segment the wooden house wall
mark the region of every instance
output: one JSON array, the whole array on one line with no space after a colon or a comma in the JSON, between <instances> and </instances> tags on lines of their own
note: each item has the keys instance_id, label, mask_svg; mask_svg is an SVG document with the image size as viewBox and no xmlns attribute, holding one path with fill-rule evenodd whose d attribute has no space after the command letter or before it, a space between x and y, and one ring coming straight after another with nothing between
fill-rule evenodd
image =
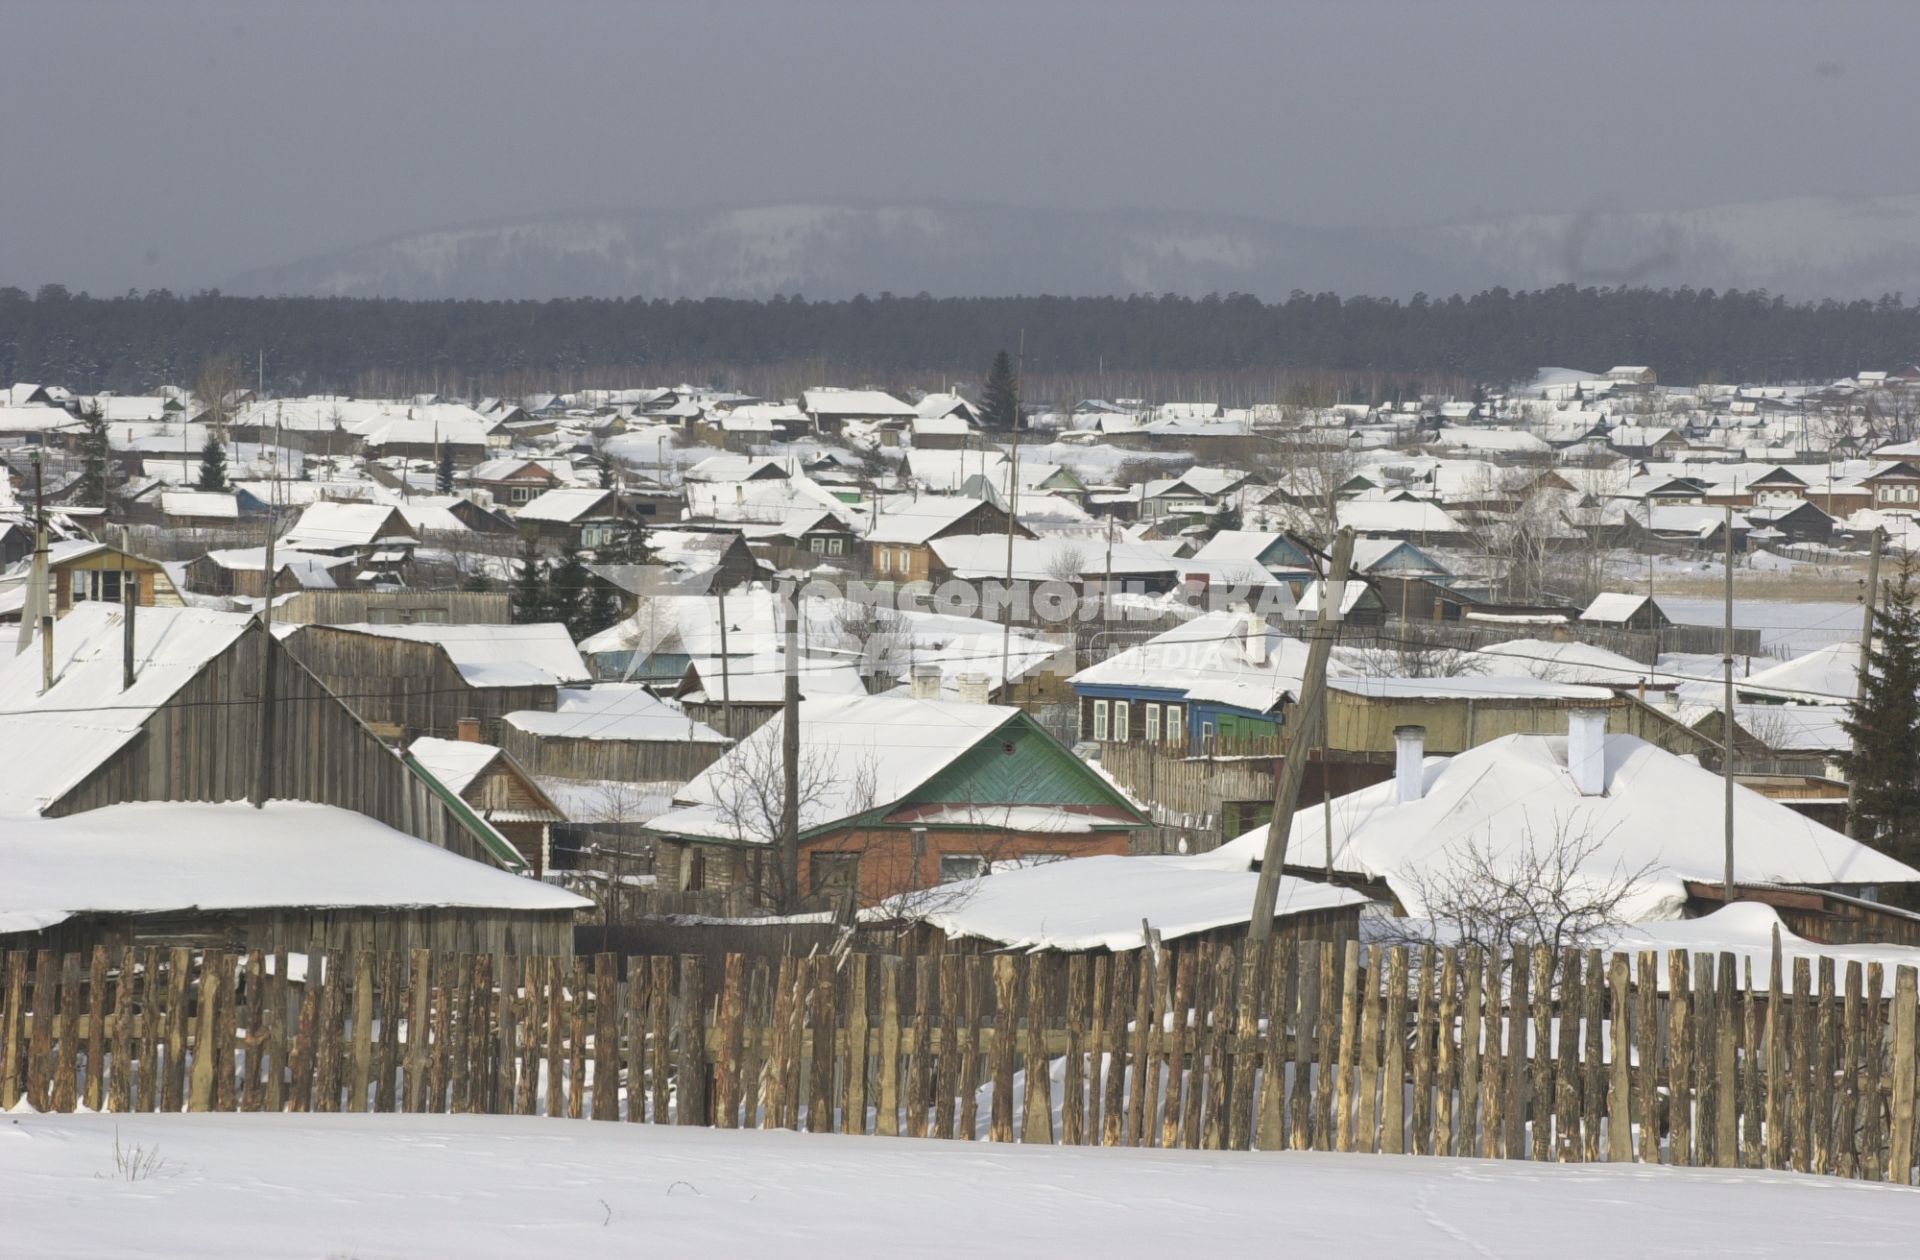
<instances>
[{"instance_id":1,"label":"wooden house wall","mask_svg":"<svg viewBox=\"0 0 1920 1260\"><path fill-rule=\"evenodd\" d=\"M728 746L717 742L619 740L538 736L503 723L501 730L501 746L531 774L578 780L607 780L625 782L687 782L723 756Z\"/></svg>"},{"instance_id":2,"label":"wooden house wall","mask_svg":"<svg viewBox=\"0 0 1920 1260\"><path fill-rule=\"evenodd\" d=\"M307 625L287 639L288 650L365 720L383 728L396 728L410 738L426 735L455 740L460 718L479 718L483 740L497 744L504 714L521 710L553 711L558 704L555 686L477 688L468 684L441 648L431 643L342 630L322 625Z\"/></svg>"},{"instance_id":3,"label":"wooden house wall","mask_svg":"<svg viewBox=\"0 0 1920 1260\"><path fill-rule=\"evenodd\" d=\"M301 592L275 609L275 619L290 624L422 623L476 625L503 625L511 623L511 596L504 592L427 591L338 591L319 590Z\"/></svg>"},{"instance_id":4,"label":"wooden house wall","mask_svg":"<svg viewBox=\"0 0 1920 1260\"><path fill-rule=\"evenodd\" d=\"M255 782L260 724L261 633L254 629L235 642L148 720L137 736L46 809L48 816L62 816L115 804L143 801L230 801L247 799ZM492 857L439 798L287 652L277 652L274 756L270 794L273 798L309 801L352 810L463 856L496 865Z\"/></svg>"},{"instance_id":5,"label":"wooden house wall","mask_svg":"<svg viewBox=\"0 0 1920 1260\"><path fill-rule=\"evenodd\" d=\"M1708 747L1711 741L1658 714L1648 706L1617 698L1609 700L1534 700L1483 698L1374 698L1330 688L1328 746L1339 751L1387 753L1394 751L1393 729L1403 725L1425 726L1428 755L1457 753L1509 734L1565 735L1570 711L1596 708L1606 712L1608 733L1633 734L1677 753L1693 753Z\"/></svg>"},{"instance_id":6,"label":"wooden house wall","mask_svg":"<svg viewBox=\"0 0 1920 1260\"><path fill-rule=\"evenodd\" d=\"M77 916L44 931L0 937L0 948L29 948L89 954L95 945L105 945L113 956L129 946L181 947L292 953L433 950L457 954L489 952L507 954L573 954L573 911L522 911L445 907L397 909L373 908L343 909L269 908L241 911L191 911L177 914Z\"/></svg>"}]
</instances>

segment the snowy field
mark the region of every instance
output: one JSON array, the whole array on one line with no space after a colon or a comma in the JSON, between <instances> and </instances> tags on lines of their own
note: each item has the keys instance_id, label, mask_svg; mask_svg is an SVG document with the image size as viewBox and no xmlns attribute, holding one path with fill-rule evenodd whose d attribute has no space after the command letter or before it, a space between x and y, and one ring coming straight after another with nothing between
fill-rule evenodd
<instances>
[{"instance_id":1,"label":"snowy field","mask_svg":"<svg viewBox=\"0 0 1920 1260\"><path fill-rule=\"evenodd\" d=\"M1864 613L1860 604L1829 601L1757 600L1736 596L1734 608L1735 626L1760 628L1763 649L1770 655L1787 659L1836 642L1858 642ZM1723 622L1723 602L1717 599L1696 598L1657 594L1656 599L1661 608L1677 623L1718 627Z\"/></svg>"},{"instance_id":2,"label":"snowy field","mask_svg":"<svg viewBox=\"0 0 1920 1260\"><path fill-rule=\"evenodd\" d=\"M1920 1225L1920 1191L1780 1174L1350 1156L1047 1149L491 1117L349 1116L14 1116L0 1116L0 1252L10 1257L383 1258L393 1257L780 1256L785 1260L897 1253L917 1257L1337 1256L1344 1260L1426 1257L1600 1257L1912 1255ZM123 1156L138 1145L150 1174L130 1181L116 1165L116 1136Z\"/></svg>"}]
</instances>

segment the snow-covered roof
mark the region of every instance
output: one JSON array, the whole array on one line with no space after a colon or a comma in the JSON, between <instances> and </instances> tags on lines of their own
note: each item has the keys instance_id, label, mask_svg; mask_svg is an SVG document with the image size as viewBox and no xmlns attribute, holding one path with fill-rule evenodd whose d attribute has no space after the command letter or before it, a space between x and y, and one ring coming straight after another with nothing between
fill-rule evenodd
<instances>
[{"instance_id":1,"label":"snow-covered roof","mask_svg":"<svg viewBox=\"0 0 1920 1260\"><path fill-rule=\"evenodd\" d=\"M384 624L356 623L323 628L439 645L468 685L483 688L561 685L586 681L592 675L563 625L550 623L512 625L470 624Z\"/></svg>"},{"instance_id":2,"label":"snow-covered roof","mask_svg":"<svg viewBox=\"0 0 1920 1260\"><path fill-rule=\"evenodd\" d=\"M1646 603L1652 602L1649 596L1629 593L1604 592L1595 596L1580 615L1580 620L1597 623L1623 623L1634 617Z\"/></svg>"},{"instance_id":3,"label":"snow-covered roof","mask_svg":"<svg viewBox=\"0 0 1920 1260\"><path fill-rule=\"evenodd\" d=\"M1090 578L1177 575L1183 563L1150 544L1115 540L1110 547L1105 537L1055 534L1033 539L1015 537L1012 548L1011 580L1033 582ZM1008 543L1004 534L964 534L935 538L929 545L941 564L961 580L1003 579L1008 574Z\"/></svg>"},{"instance_id":4,"label":"snow-covered roof","mask_svg":"<svg viewBox=\"0 0 1920 1260\"><path fill-rule=\"evenodd\" d=\"M799 825L803 833L894 803L941 771L987 736L1014 719L1019 711L1009 706L859 695L804 701L800 707L800 741L803 753L821 768L814 780L816 789L800 802ZM739 811L729 806L743 774L755 774L762 764L778 765L784 715L777 715L687 785L675 799L686 804L652 821L653 829L674 834L764 843L766 838L740 825Z\"/></svg>"},{"instance_id":5,"label":"snow-covered roof","mask_svg":"<svg viewBox=\"0 0 1920 1260\"><path fill-rule=\"evenodd\" d=\"M846 389L817 388L804 391L802 406L807 414L867 417L894 417L909 418L918 415L916 408L882 391Z\"/></svg>"},{"instance_id":6,"label":"snow-covered roof","mask_svg":"<svg viewBox=\"0 0 1920 1260\"><path fill-rule=\"evenodd\" d=\"M1827 645L1749 675L1737 683L1741 693L1762 692L1789 699L1802 697L1815 700L1852 700L1858 693L1859 648L1857 644L1838 643Z\"/></svg>"},{"instance_id":7,"label":"snow-covered roof","mask_svg":"<svg viewBox=\"0 0 1920 1260\"><path fill-rule=\"evenodd\" d=\"M1219 531L1194 554L1193 558L1200 560L1258 560L1265 551L1288 536L1279 532L1230 529Z\"/></svg>"},{"instance_id":8,"label":"snow-covered roof","mask_svg":"<svg viewBox=\"0 0 1920 1260\"><path fill-rule=\"evenodd\" d=\"M324 550L343 547L370 545L390 528L395 508L382 504L319 501L307 506L293 527L282 540L282 544L299 549Z\"/></svg>"},{"instance_id":9,"label":"snow-covered roof","mask_svg":"<svg viewBox=\"0 0 1920 1260\"><path fill-rule=\"evenodd\" d=\"M118 604L82 602L54 625L54 685L43 692L41 653L36 634L34 645L0 667L0 775L0 817L35 815L86 777L136 735L149 717L246 631L250 620L246 615L190 608L142 607L135 620L136 675L133 687L123 689L123 613Z\"/></svg>"},{"instance_id":10,"label":"snow-covered roof","mask_svg":"<svg viewBox=\"0 0 1920 1260\"><path fill-rule=\"evenodd\" d=\"M1438 505L1422 501L1367 501L1343 500L1337 506L1338 523L1361 534L1461 534L1467 532L1465 526Z\"/></svg>"},{"instance_id":11,"label":"snow-covered roof","mask_svg":"<svg viewBox=\"0 0 1920 1260\"><path fill-rule=\"evenodd\" d=\"M525 710L507 714L502 720L511 727L539 737L622 741L728 743L723 734L687 716L679 707L648 692L638 684L604 683L588 688L564 688L559 691L556 712Z\"/></svg>"},{"instance_id":12,"label":"snow-covered roof","mask_svg":"<svg viewBox=\"0 0 1920 1260\"><path fill-rule=\"evenodd\" d=\"M171 491L163 491L160 497L162 512L169 517L237 519L240 514L237 496L230 492L190 491Z\"/></svg>"},{"instance_id":13,"label":"snow-covered roof","mask_svg":"<svg viewBox=\"0 0 1920 1260\"><path fill-rule=\"evenodd\" d=\"M443 785L456 795L463 794L472 783L501 754L501 749L494 745L476 741L452 740L435 737L420 737L407 747L408 754Z\"/></svg>"},{"instance_id":14,"label":"snow-covered roof","mask_svg":"<svg viewBox=\"0 0 1920 1260\"><path fill-rule=\"evenodd\" d=\"M983 506L983 500L961 495L926 495L922 496L894 496L880 505L867 536L867 541L886 544L922 544ZM1004 529L995 532L992 536L1004 539Z\"/></svg>"},{"instance_id":15,"label":"snow-covered roof","mask_svg":"<svg viewBox=\"0 0 1920 1260\"><path fill-rule=\"evenodd\" d=\"M1580 642L1531 639L1515 639L1486 645L1478 650L1480 655L1495 658L1496 667L1513 670L1551 681L1609 686L1630 686L1648 679L1652 670L1647 664L1597 646Z\"/></svg>"},{"instance_id":16,"label":"snow-covered roof","mask_svg":"<svg viewBox=\"0 0 1920 1260\"><path fill-rule=\"evenodd\" d=\"M912 895L913 913L951 938L976 937L1027 950L1127 950L1143 947L1143 921L1167 940L1248 922L1258 876L1249 871L1206 868L1179 857L1096 856L1029 866L941 886L936 892ZM1279 884L1277 910L1280 917L1367 903L1363 893L1285 876ZM882 920L899 909L885 902L864 914Z\"/></svg>"},{"instance_id":17,"label":"snow-covered roof","mask_svg":"<svg viewBox=\"0 0 1920 1260\"><path fill-rule=\"evenodd\" d=\"M1260 622L1254 650L1250 650L1247 614L1217 610L1202 615L1076 673L1071 680L1077 686L1106 686L1181 691L1191 701L1213 701L1261 714L1299 693L1305 673L1307 645ZM1330 662L1329 676L1347 674L1345 667Z\"/></svg>"},{"instance_id":18,"label":"snow-covered roof","mask_svg":"<svg viewBox=\"0 0 1920 1260\"><path fill-rule=\"evenodd\" d=\"M150 913L283 907L362 908L466 907L524 911L576 910L590 903L551 885L511 875L407 835L358 813L325 805L275 800L258 812L245 803L172 802L117 805L59 818L0 818L0 934L44 928L81 913Z\"/></svg>"},{"instance_id":19,"label":"snow-covered roof","mask_svg":"<svg viewBox=\"0 0 1920 1260\"><path fill-rule=\"evenodd\" d=\"M517 520L569 523L590 515L603 508L610 509L612 505L612 491L607 489L561 487L547 490L515 510Z\"/></svg>"},{"instance_id":20,"label":"snow-covered roof","mask_svg":"<svg viewBox=\"0 0 1920 1260\"><path fill-rule=\"evenodd\" d=\"M1723 779L1695 763L1631 735L1604 736L1603 794L1582 795L1568 770L1566 736L1509 735L1453 756L1426 759L1420 799L1400 804L1394 780L1336 798L1329 809L1296 814L1288 849L1288 862L1384 879L1410 915L1423 915L1422 888L1449 871L1458 873L1470 845L1498 864L1518 863L1529 847L1542 854L1562 840L1593 848L1578 868L1583 882L1616 888L1645 866L1649 871L1620 909L1627 919L1677 918L1685 901L1684 880L1719 880L1723 872ZM1920 882L1920 873L1745 787L1735 787L1735 879L1740 882L1818 885ZM1202 858L1232 869L1257 859L1264 849L1265 828L1244 835ZM1329 864L1325 817L1331 816L1333 853Z\"/></svg>"},{"instance_id":21,"label":"snow-covered roof","mask_svg":"<svg viewBox=\"0 0 1920 1260\"><path fill-rule=\"evenodd\" d=\"M694 658L689 666L698 673L703 690L688 693L687 699L698 697L708 703L721 703L723 698L736 704L776 704L784 699L785 655L780 651L726 657L724 669L721 658ZM802 658L795 667L804 700L866 695L866 687L856 665L847 660ZM728 644L738 653L738 645Z\"/></svg>"}]
</instances>

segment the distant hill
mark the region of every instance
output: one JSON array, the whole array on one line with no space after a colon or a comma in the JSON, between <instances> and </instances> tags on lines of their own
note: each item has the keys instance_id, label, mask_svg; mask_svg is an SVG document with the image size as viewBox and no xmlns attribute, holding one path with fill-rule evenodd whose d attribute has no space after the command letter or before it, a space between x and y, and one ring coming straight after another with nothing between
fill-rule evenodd
<instances>
[{"instance_id":1,"label":"distant hill","mask_svg":"<svg viewBox=\"0 0 1920 1260\"><path fill-rule=\"evenodd\" d=\"M815 300L885 292L960 296L1247 292L1271 300L1296 290L1406 296L1575 283L1763 289L1799 297L1876 297L1889 290L1920 294L1920 194L1867 199L1800 198L1667 212L1506 216L1414 229L1311 228L1221 215L1126 210L1066 211L951 204L788 204L727 208L583 212L422 231L235 276L220 287L230 293L445 298L663 297L804 295Z\"/></svg>"}]
</instances>

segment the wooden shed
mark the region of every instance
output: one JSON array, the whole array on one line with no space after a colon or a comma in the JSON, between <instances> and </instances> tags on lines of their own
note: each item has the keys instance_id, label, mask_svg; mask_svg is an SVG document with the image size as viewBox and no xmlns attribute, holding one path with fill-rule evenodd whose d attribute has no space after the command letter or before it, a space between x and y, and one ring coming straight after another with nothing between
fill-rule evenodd
<instances>
[{"instance_id":1,"label":"wooden shed","mask_svg":"<svg viewBox=\"0 0 1920 1260\"><path fill-rule=\"evenodd\" d=\"M496 741L502 715L518 710L554 710L560 686L586 682L590 672L562 626L555 624L515 625L303 625L287 638L287 649L383 736L404 741L422 735L458 738L460 719L478 719L482 739Z\"/></svg>"}]
</instances>

